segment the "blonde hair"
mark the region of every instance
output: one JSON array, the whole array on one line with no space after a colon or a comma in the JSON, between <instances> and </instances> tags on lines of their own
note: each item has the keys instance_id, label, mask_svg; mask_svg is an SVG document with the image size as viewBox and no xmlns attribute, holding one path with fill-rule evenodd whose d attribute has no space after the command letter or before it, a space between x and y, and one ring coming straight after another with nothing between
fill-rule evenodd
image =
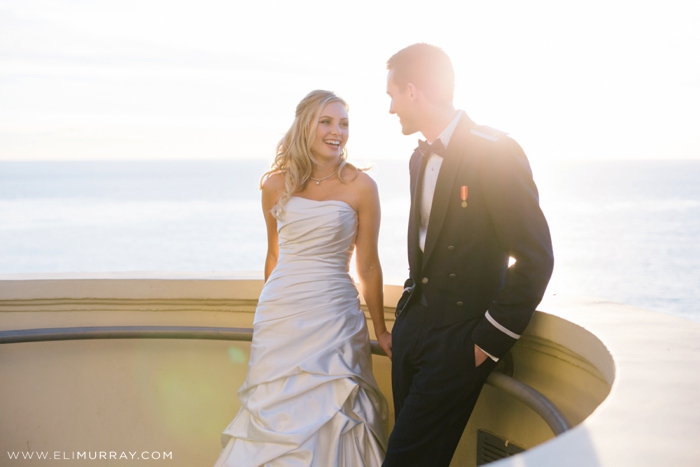
<instances>
[{"instance_id":1,"label":"blonde hair","mask_svg":"<svg viewBox=\"0 0 700 467\"><path fill-rule=\"evenodd\" d=\"M331 91L315 90L305 96L296 107L295 118L291 126L277 146L276 155L270 170L263 175L260 182L260 189L271 174L282 173L285 179L285 191L272 209L272 214L278 218L282 215L284 206L289 200L293 194L304 190L308 184L312 173L314 163L318 163L312 154L310 148L315 138L318 120L323 109L329 104L335 102L341 102L347 111L348 107L346 102ZM338 177L343 183L342 174L343 168L348 165L358 171L353 165L347 162L347 150L343 148L338 169Z\"/></svg>"}]
</instances>

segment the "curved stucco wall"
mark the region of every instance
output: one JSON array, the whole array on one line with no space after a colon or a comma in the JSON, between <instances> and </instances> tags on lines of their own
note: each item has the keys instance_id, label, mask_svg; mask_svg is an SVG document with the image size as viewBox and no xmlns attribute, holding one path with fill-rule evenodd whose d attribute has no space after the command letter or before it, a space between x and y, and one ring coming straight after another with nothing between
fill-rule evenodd
<instances>
[{"instance_id":1,"label":"curved stucco wall","mask_svg":"<svg viewBox=\"0 0 700 467\"><path fill-rule=\"evenodd\" d=\"M0 417L12 423L3 423L0 441L2 451L31 449L46 451L75 452L98 450L134 451L141 449L175 452L170 465L208 465L220 450L218 435L239 408L235 392L246 374L248 343L147 339L143 340L84 341L8 344L0 347L0 372L9 376L0 382ZM255 275L209 275L142 273L136 274L20 276L0 276L0 330L57 327L123 325L149 325L250 327L262 281ZM607 396L615 378L615 364L605 345L593 334L577 323L552 314L537 313L525 335L513 350L514 376L551 398L572 424L581 424ZM533 411L494 388L487 385L458 450L454 465L474 465L476 429L486 429L528 449L553 438L551 431ZM389 360L374 356L374 372L391 405ZM393 323L393 306L402 288L388 285L385 292L386 318L390 327Z\"/></svg>"}]
</instances>

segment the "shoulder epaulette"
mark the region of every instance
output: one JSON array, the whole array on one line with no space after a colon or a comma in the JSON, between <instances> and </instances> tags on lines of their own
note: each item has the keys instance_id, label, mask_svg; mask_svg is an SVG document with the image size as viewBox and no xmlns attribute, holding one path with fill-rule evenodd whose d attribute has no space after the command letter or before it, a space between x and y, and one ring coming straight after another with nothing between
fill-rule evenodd
<instances>
[{"instance_id":1,"label":"shoulder epaulette","mask_svg":"<svg viewBox=\"0 0 700 467\"><path fill-rule=\"evenodd\" d=\"M471 133L482 138L492 141L497 141L508 134L508 133L483 125L480 125L475 127L471 131Z\"/></svg>"}]
</instances>

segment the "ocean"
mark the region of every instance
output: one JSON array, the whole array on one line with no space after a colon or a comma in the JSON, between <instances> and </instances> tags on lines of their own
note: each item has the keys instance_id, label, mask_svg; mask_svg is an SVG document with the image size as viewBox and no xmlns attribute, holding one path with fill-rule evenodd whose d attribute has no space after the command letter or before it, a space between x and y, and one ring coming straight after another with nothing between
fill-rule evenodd
<instances>
[{"instance_id":1,"label":"ocean","mask_svg":"<svg viewBox=\"0 0 700 467\"><path fill-rule=\"evenodd\" d=\"M175 271L259 271L262 278L266 241L257 182L270 162L258 160L194 161L0 162L0 270L1 274L44 272ZM611 300L700 321L700 161L584 161L533 164L542 207L552 230L556 268L546 294L585 296ZM401 284L407 275L406 232L409 201L407 160L373 161L370 173L378 183L382 205L382 224L379 249L386 282Z\"/></svg>"}]
</instances>

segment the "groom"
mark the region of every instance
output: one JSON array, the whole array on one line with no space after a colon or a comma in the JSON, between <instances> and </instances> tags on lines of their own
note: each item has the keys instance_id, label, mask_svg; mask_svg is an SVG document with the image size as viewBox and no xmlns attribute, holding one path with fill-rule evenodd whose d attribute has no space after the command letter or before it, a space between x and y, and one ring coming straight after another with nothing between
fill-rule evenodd
<instances>
[{"instance_id":1,"label":"groom","mask_svg":"<svg viewBox=\"0 0 700 467\"><path fill-rule=\"evenodd\" d=\"M485 381L499 358L504 356L524 331L543 295L553 269L553 255L548 225L539 206L538 195L527 158L518 144L504 133L475 123L462 111L453 108L454 71L449 57L438 47L421 43L404 48L388 60L387 92L391 98L390 113L398 115L404 136L420 132L428 142L420 141L410 160L411 206L408 234L409 278L397 307L397 317L393 330L392 378L396 423L390 438L384 467L427 467L448 466ZM509 257L515 258L515 263L509 267Z\"/></svg>"}]
</instances>

